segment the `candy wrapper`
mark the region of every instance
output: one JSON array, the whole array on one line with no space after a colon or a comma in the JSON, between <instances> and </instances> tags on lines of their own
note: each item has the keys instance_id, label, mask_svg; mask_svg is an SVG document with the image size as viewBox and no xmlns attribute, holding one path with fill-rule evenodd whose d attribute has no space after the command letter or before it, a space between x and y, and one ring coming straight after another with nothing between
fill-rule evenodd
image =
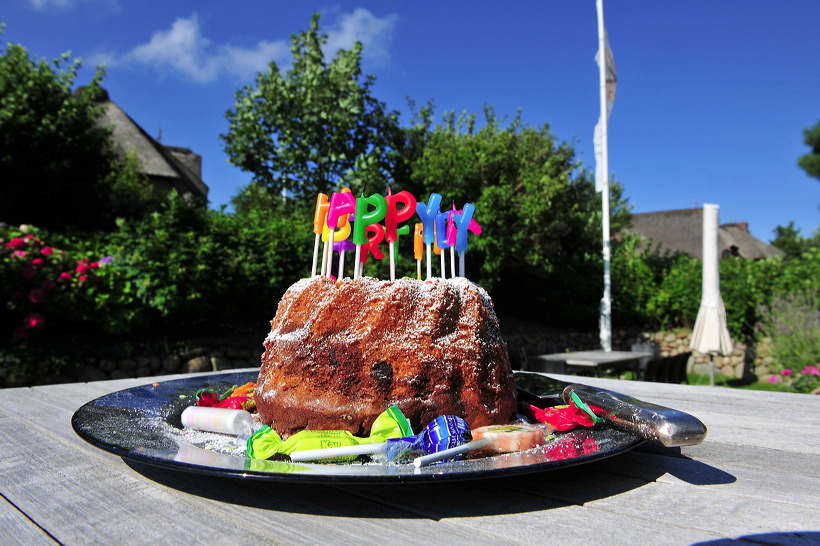
<instances>
[{"instance_id":1,"label":"candy wrapper","mask_svg":"<svg viewBox=\"0 0 820 546\"><path fill-rule=\"evenodd\" d=\"M416 436L397 439L388 441L384 455L388 462L407 462L421 456L438 452L457 447L472 440L469 425L460 417L451 415L439 416L432 421ZM453 460L460 457L451 457L441 461Z\"/></svg>"},{"instance_id":2,"label":"candy wrapper","mask_svg":"<svg viewBox=\"0 0 820 546\"><path fill-rule=\"evenodd\" d=\"M530 405L529 410L532 417L539 422L551 425L555 430L562 431L568 431L576 428L580 425L585 427L589 427L604 421L600 417L606 414L606 410L585 404L579 399L575 393L572 393L572 398L569 405L550 407L543 409Z\"/></svg>"},{"instance_id":3,"label":"candy wrapper","mask_svg":"<svg viewBox=\"0 0 820 546\"><path fill-rule=\"evenodd\" d=\"M196 394L196 405L204 407L213 407L231 409L243 409L247 411L251 411L255 409L254 391L255 387L255 382L250 382L240 386L235 385L222 394L210 389L200 389Z\"/></svg>"},{"instance_id":4,"label":"candy wrapper","mask_svg":"<svg viewBox=\"0 0 820 546\"><path fill-rule=\"evenodd\" d=\"M290 455L293 451L298 451L367 444L381 443L392 438L400 438L414 434L410 423L397 406L393 405L377 417L372 426L370 436L366 437L357 437L347 431L335 430L304 430L292 435L283 441L279 434L268 426L264 426L251 437L247 443L246 452L247 457L257 459L268 459L276 455ZM339 460L350 460L356 456L343 456Z\"/></svg>"}]
</instances>

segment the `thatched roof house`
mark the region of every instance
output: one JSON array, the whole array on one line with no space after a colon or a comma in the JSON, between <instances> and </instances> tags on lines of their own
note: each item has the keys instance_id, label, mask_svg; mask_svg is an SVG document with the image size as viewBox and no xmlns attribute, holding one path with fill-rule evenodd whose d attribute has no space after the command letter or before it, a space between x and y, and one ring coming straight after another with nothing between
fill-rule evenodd
<instances>
[{"instance_id":1,"label":"thatched roof house","mask_svg":"<svg viewBox=\"0 0 820 546\"><path fill-rule=\"evenodd\" d=\"M99 124L112 128L111 139L119 154L124 157L133 152L141 165L142 171L157 188L166 191L176 189L180 195L190 195L206 198L209 189L201 177L202 157L189 149L164 145L149 135L115 103L110 100L108 93L105 89L100 89L96 102L102 113Z\"/></svg>"},{"instance_id":2,"label":"thatched roof house","mask_svg":"<svg viewBox=\"0 0 820 546\"><path fill-rule=\"evenodd\" d=\"M703 214L702 208L633 214L631 227L625 231L641 234L655 245L659 244L661 251L668 250L686 252L702 260L702 236ZM782 251L752 236L749 232L747 222L722 224L718 229L720 257L726 257L734 255L750 259L759 259L777 255L784 255Z\"/></svg>"}]
</instances>

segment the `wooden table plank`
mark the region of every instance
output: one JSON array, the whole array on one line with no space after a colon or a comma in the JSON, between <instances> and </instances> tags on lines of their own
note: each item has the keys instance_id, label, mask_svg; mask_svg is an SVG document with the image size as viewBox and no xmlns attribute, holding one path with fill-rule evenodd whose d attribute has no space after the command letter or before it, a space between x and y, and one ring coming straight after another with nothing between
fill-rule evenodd
<instances>
[{"instance_id":1,"label":"wooden table plank","mask_svg":"<svg viewBox=\"0 0 820 546\"><path fill-rule=\"evenodd\" d=\"M174 378L164 377L0 390L0 542L50 543L49 533L64 543L215 541L303 544L389 541L398 544L494 544L559 542L563 544L689 543L747 536L749 541L798 541L800 532L820 530L818 491L820 487L818 397L774 393L561 376L562 380L600 386L694 414L710 428L704 444L671 449L646 444L637 450L592 464L529 475L455 483L349 486L274 483L209 477L131 463L88 445L71 430L70 417L83 403L116 390Z\"/></svg>"}]
</instances>

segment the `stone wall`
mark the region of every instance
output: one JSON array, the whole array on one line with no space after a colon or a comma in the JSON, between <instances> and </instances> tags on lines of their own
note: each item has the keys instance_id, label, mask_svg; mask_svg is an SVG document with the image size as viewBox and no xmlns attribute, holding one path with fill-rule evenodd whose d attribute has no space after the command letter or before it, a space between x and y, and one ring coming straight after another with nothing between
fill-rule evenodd
<instances>
[{"instance_id":1,"label":"stone wall","mask_svg":"<svg viewBox=\"0 0 820 546\"><path fill-rule=\"evenodd\" d=\"M502 331L510 349L511 359L515 359L518 352L525 347L540 349L545 353L600 349L600 341L598 332L577 332L557 330L507 319L502 321ZM614 330L612 338L612 349L628 351L636 344L648 344L658 348L659 356L670 356L685 352L692 352L688 367L688 373L709 374L710 355L692 351L689 347L691 336L691 330L683 330L652 332L637 330ZM763 340L750 350L745 343L735 342L732 354L725 356L714 356L715 371L729 378L748 378L754 373L766 372L765 364L771 364L771 353L768 344L771 340Z\"/></svg>"},{"instance_id":2,"label":"stone wall","mask_svg":"<svg viewBox=\"0 0 820 546\"><path fill-rule=\"evenodd\" d=\"M104 350L86 351L86 355L93 352L96 356L87 356L72 369L50 374L45 374L37 378L36 384L79 382L225 370L260 366L262 344L259 336L238 338L194 340L168 347L157 348L157 344L145 344L141 346L108 347ZM508 344L515 368L517 356L525 346L537 349L542 352L563 352L573 350L600 349L598 332L563 331L502 318L502 333ZM728 378L749 378L755 373L764 380L773 361L766 339L750 350L744 343L736 343L732 356L714 356L715 370ZM615 330L613 334L613 350L631 350L632 344L649 344L657 347L662 357L689 351L690 331L650 332L635 330ZM689 373L709 374L709 356L695 352L689 362ZM30 384L26 379L0 374L0 387L15 387Z\"/></svg>"}]
</instances>

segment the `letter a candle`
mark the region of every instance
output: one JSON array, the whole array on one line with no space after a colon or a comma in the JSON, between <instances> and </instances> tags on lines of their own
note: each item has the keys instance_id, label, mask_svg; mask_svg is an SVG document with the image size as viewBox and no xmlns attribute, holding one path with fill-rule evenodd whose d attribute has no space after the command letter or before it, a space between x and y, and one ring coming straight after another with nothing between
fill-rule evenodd
<instances>
[{"instance_id":1,"label":"letter a candle","mask_svg":"<svg viewBox=\"0 0 820 546\"><path fill-rule=\"evenodd\" d=\"M349 214L354 213L356 206L356 199L347 187L340 192L331 194L326 223L329 230L329 239L326 274L330 277L332 268L333 242L337 240L334 236L334 232L336 228L345 226L349 221Z\"/></svg>"}]
</instances>

